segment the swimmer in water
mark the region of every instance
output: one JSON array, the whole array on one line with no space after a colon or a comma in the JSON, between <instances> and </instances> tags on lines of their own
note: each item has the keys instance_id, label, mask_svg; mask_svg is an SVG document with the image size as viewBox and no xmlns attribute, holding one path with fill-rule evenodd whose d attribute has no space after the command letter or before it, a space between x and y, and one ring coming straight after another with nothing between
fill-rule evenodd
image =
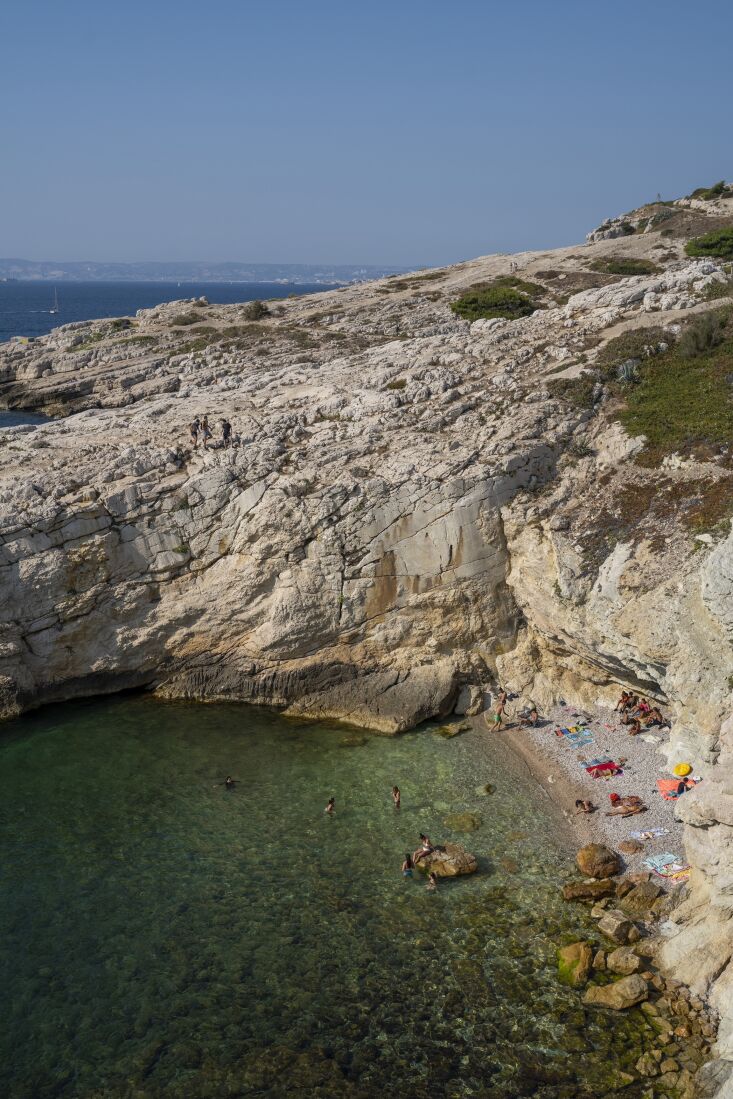
<instances>
[{"instance_id":1,"label":"swimmer in water","mask_svg":"<svg viewBox=\"0 0 733 1099\"><path fill-rule=\"evenodd\" d=\"M426 890L432 892L437 891L438 887L438 880L436 872L431 872L428 876L428 881L426 886Z\"/></svg>"},{"instance_id":2,"label":"swimmer in water","mask_svg":"<svg viewBox=\"0 0 733 1099\"><path fill-rule=\"evenodd\" d=\"M334 815L335 809L335 798L331 797L328 802L324 810L324 813L330 816Z\"/></svg>"},{"instance_id":3,"label":"swimmer in water","mask_svg":"<svg viewBox=\"0 0 733 1099\"><path fill-rule=\"evenodd\" d=\"M233 779L233 777L228 775L224 782L214 784L214 787L223 786L229 789L233 789L236 785L237 780Z\"/></svg>"},{"instance_id":4,"label":"swimmer in water","mask_svg":"<svg viewBox=\"0 0 733 1099\"><path fill-rule=\"evenodd\" d=\"M411 855L409 853L405 853L405 858L402 865L402 873L404 878L412 878L414 865Z\"/></svg>"},{"instance_id":5,"label":"swimmer in water","mask_svg":"<svg viewBox=\"0 0 733 1099\"><path fill-rule=\"evenodd\" d=\"M392 797L394 804L395 809L400 809L401 801L401 794L399 789L396 785L392 787Z\"/></svg>"}]
</instances>

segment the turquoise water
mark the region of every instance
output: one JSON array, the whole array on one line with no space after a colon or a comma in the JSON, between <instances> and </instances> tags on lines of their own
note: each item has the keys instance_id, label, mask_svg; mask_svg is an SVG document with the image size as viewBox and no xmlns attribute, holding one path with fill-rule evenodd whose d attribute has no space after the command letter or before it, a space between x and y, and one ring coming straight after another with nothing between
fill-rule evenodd
<instances>
[{"instance_id":1,"label":"turquoise water","mask_svg":"<svg viewBox=\"0 0 733 1099\"><path fill-rule=\"evenodd\" d=\"M6 1011L0 1034L0 1094L11 1099L261 1096L368 1096L574 1099L579 1096L641 1095L636 1084L616 1093L608 1082L614 1071L631 1067L639 1055L639 1012L620 1016L582 1009L577 993L559 987L555 979L556 946L587 931L587 915L559 900L559 887L571 868L556 839L558 822L521 774L499 773L485 734L472 732L447 740L428 728L397 738L362 736L339 726L296 723L247 706L172 704L130 697L56 707L2 727L0 742L1 899L0 904L0 980ZM480 873L443 884L435 896L399 874L403 853L416 847L419 832L464 843L480 857ZM484 824L469 836L449 832L442 819L460 809L480 814ZM393 782L402 787L403 808L396 813L389 797ZM234 791L215 785L228 773L240 780ZM490 780L495 794L479 798L475 788ZM323 816L330 795L336 796L336 817Z\"/></svg>"}]
</instances>

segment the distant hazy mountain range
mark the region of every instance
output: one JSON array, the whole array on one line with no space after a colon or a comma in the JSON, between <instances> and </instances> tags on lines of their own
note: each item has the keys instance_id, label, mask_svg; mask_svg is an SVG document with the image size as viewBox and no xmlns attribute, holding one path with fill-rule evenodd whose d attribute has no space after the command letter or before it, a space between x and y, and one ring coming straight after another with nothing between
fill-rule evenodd
<instances>
[{"instance_id":1,"label":"distant hazy mountain range","mask_svg":"<svg viewBox=\"0 0 733 1099\"><path fill-rule=\"evenodd\" d=\"M208 263L199 261L122 263L35 261L9 258L0 260L0 280L75 281L248 282L268 282L341 284L378 278L414 269L407 266L279 264L230 262Z\"/></svg>"}]
</instances>

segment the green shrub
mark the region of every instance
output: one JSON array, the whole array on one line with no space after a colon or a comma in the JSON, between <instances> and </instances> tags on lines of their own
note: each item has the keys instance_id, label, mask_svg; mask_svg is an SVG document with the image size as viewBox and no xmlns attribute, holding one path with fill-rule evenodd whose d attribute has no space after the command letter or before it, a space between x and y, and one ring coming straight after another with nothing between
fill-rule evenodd
<instances>
[{"instance_id":1,"label":"green shrub","mask_svg":"<svg viewBox=\"0 0 733 1099\"><path fill-rule=\"evenodd\" d=\"M201 316L191 312L192 313L178 314L171 318L170 323L171 326L179 327L197 324L203 319Z\"/></svg>"},{"instance_id":2,"label":"green shrub","mask_svg":"<svg viewBox=\"0 0 733 1099\"><path fill-rule=\"evenodd\" d=\"M579 408L591 408L595 402L596 377L585 372L576 377L552 379L546 383L548 391L551 396L565 401Z\"/></svg>"},{"instance_id":3,"label":"green shrub","mask_svg":"<svg viewBox=\"0 0 733 1099\"><path fill-rule=\"evenodd\" d=\"M542 306L537 299L543 292L543 288L537 284L527 282L512 276L496 279L491 283L477 284L469 289L458 299L450 304L452 311L463 318L471 321L496 318L515 319L529 316Z\"/></svg>"},{"instance_id":4,"label":"green shrub","mask_svg":"<svg viewBox=\"0 0 733 1099\"><path fill-rule=\"evenodd\" d=\"M243 315L246 319L251 321L258 320L269 315L270 311L268 307L261 301L257 299L248 303L243 310Z\"/></svg>"},{"instance_id":5,"label":"green shrub","mask_svg":"<svg viewBox=\"0 0 733 1099\"><path fill-rule=\"evenodd\" d=\"M668 352L654 357L645 363L640 383L627 390L626 406L619 417L630 433L647 437L646 458L655 462L672 452L690 452L696 445L716 446L733 444L733 404L729 379L733 370L733 340L729 337L721 343L688 358L680 352L679 345Z\"/></svg>"},{"instance_id":6,"label":"green shrub","mask_svg":"<svg viewBox=\"0 0 733 1099\"><path fill-rule=\"evenodd\" d=\"M398 379L390 381L386 385L386 389L391 390L402 390L406 388L407 383L406 379Z\"/></svg>"},{"instance_id":7,"label":"green shrub","mask_svg":"<svg viewBox=\"0 0 733 1099\"><path fill-rule=\"evenodd\" d=\"M658 266L651 261L640 259L620 257L610 257L606 259L599 259L590 264L592 270L596 272L620 276L649 275L659 272Z\"/></svg>"},{"instance_id":8,"label":"green shrub","mask_svg":"<svg viewBox=\"0 0 733 1099\"><path fill-rule=\"evenodd\" d=\"M125 330L134 326L132 320L129 318L124 317L122 318L118 318L112 321L110 326L113 331Z\"/></svg>"},{"instance_id":9,"label":"green shrub","mask_svg":"<svg viewBox=\"0 0 733 1099\"><path fill-rule=\"evenodd\" d=\"M678 343L678 352L681 357L689 359L705 354L724 342L726 325L724 319L713 311L697 317L683 332Z\"/></svg>"},{"instance_id":10,"label":"green shrub","mask_svg":"<svg viewBox=\"0 0 733 1099\"><path fill-rule=\"evenodd\" d=\"M716 198L724 196L730 193L731 189L727 187L725 181L721 180L709 188L698 188L687 197L692 198L700 198L704 200L712 200Z\"/></svg>"},{"instance_id":11,"label":"green shrub","mask_svg":"<svg viewBox=\"0 0 733 1099\"><path fill-rule=\"evenodd\" d=\"M702 236L690 240L685 246L685 250L688 255L694 257L711 257L727 259L733 259L733 226L731 226L709 232Z\"/></svg>"},{"instance_id":12,"label":"green shrub","mask_svg":"<svg viewBox=\"0 0 733 1099\"><path fill-rule=\"evenodd\" d=\"M659 353L661 344L663 350L667 350L674 342L674 338L657 325L630 330L611 340L599 351L596 360L596 365L605 381L619 378L619 367L630 361L637 363Z\"/></svg>"}]
</instances>

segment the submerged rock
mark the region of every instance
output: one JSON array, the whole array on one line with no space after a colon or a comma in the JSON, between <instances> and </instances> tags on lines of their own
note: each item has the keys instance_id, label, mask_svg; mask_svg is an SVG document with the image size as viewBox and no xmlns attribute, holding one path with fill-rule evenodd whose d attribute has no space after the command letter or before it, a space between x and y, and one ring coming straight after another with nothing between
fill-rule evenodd
<instances>
[{"instance_id":1,"label":"submerged rock","mask_svg":"<svg viewBox=\"0 0 733 1099\"><path fill-rule=\"evenodd\" d=\"M588 1005L606 1007L616 1010L624 1010L648 998L648 986L646 981L637 974L624 977L610 985L598 986L594 985L587 988L583 996L583 1003Z\"/></svg>"},{"instance_id":2,"label":"submerged rock","mask_svg":"<svg viewBox=\"0 0 733 1099\"><path fill-rule=\"evenodd\" d=\"M560 982L575 988L585 984L590 973L593 953L590 944L584 941L579 941L558 949L558 974Z\"/></svg>"},{"instance_id":3,"label":"submerged rock","mask_svg":"<svg viewBox=\"0 0 733 1099\"><path fill-rule=\"evenodd\" d=\"M477 814L469 812L459 812L447 816L444 820L444 825L452 831L465 832L470 832L478 830L483 824L482 817Z\"/></svg>"},{"instance_id":4,"label":"submerged rock","mask_svg":"<svg viewBox=\"0 0 733 1099\"><path fill-rule=\"evenodd\" d=\"M582 873L589 877L600 879L609 878L621 872L622 868L621 860L618 855L605 845L598 843L590 843L582 848L577 852L576 859L577 864Z\"/></svg>"}]
</instances>

